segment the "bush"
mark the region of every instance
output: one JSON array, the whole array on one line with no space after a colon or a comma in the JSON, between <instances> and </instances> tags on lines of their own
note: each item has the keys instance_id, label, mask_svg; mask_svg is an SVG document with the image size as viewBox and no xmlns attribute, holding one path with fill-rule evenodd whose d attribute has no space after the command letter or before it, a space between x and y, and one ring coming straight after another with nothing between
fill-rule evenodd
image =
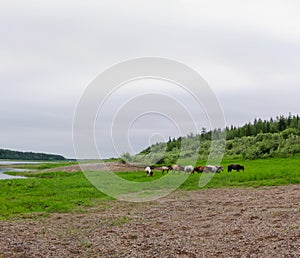
<instances>
[{"instance_id":1,"label":"bush","mask_svg":"<svg viewBox=\"0 0 300 258\"><path fill-rule=\"evenodd\" d=\"M291 136L295 135L299 135L297 134L299 133L297 129L293 128L288 128L281 132L281 136L285 139L287 139Z\"/></svg>"}]
</instances>

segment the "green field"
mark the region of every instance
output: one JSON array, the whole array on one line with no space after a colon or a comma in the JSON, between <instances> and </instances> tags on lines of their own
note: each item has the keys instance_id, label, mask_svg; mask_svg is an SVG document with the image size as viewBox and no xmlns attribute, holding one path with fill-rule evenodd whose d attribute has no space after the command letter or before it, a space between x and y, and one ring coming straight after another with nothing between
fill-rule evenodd
<instances>
[{"instance_id":1,"label":"green field","mask_svg":"<svg viewBox=\"0 0 300 258\"><path fill-rule=\"evenodd\" d=\"M87 207L107 207L112 199L96 189L87 179L82 172L71 173L59 172L46 172L30 174L28 171L21 174L31 177L27 179L0 180L0 219L14 219L27 217L44 216L52 212L84 212ZM273 158L247 161L243 160L234 160L224 159L222 163L224 167L231 163L239 163L245 166L245 172L234 172L228 173L227 170L215 175L209 183L202 189L209 188L236 187L250 187L271 186L291 184L300 184L300 155L289 158ZM143 182L157 179L162 176L160 171L154 171L154 177L146 177L144 171L139 172L115 173L119 176L130 181ZM200 189L198 185L201 174L196 173L190 176L179 188L183 190L196 190ZM171 177L179 177L182 175L174 174ZM201 166L206 163L200 162ZM43 168L48 166L39 165ZM17 174L12 172L9 174Z\"/></svg>"},{"instance_id":2,"label":"green field","mask_svg":"<svg viewBox=\"0 0 300 258\"><path fill-rule=\"evenodd\" d=\"M204 188L240 187L248 187L271 186L293 184L300 184L300 155L289 158L276 158L252 160L224 159L221 165L224 166L224 171L216 174L208 184ZM198 182L199 184L199 179L202 174L195 173L188 178L180 187L180 189L187 190L195 190L199 189ZM119 173L120 176L129 180L138 181L150 180L141 173L127 173ZM227 171L227 166L233 163L238 163L245 166L245 171L239 172L233 171L229 173ZM161 172L156 172L151 180L161 177ZM205 163L201 162L196 165L205 165Z\"/></svg>"}]
</instances>

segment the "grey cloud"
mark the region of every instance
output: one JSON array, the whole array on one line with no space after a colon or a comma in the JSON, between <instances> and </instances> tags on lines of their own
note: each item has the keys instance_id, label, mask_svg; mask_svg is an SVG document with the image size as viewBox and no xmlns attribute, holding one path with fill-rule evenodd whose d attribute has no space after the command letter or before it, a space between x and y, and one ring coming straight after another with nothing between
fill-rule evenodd
<instances>
[{"instance_id":1,"label":"grey cloud","mask_svg":"<svg viewBox=\"0 0 300 258\"><path fill-rule=\"evenodd\" d=\"M238 20L238 11L242 15L246 11L239 5L235 5L237 9L232 13L233 20L229 20L230 12L223 15L218 11L218 19L214 22L213 2L205 15L199 8L199 17L189 18L188 8L182 10L174 3L168 6L140 1L131 1L125 4L118 1L69 1L53 2L19 1L17 5L11 2L5 1L0 9L0 32L2 36L0 44L0 104L1 130L0 146L26 150L58 152L68 156L73 156L72 143L72 124L73 114L80 96L88 84L97 74L115 63L131 58L143 56L159 56L174 59L184 63L197 70L208 82L220 100L228 124L242 124L257 117L267 118L288 112L299 113L298 100L299 96L300 38L289 36L283 29L291 24L282 20L282 26L276 31L278 21L274 20L274 28L267 29L261 17L248 15L245 19ZM154 129L138 126L131 134L135 150L143 148ZM210 127L203 111L198 109L193 111L199 127ZM193 106L187 97L180 96L184 104L192 110ZM163 128L162 133L177 136L176 131ZM109 114L101 121L109 126ZM103 149L110 155L113 151L105 149L105 143ZM119 105L117 97L114 103L115 108ZM132 96L129 92L122 97ZM195 1L196 6L202 6ZM272 19L267 24L272 25Z\"/></svg>"}]
</instances>

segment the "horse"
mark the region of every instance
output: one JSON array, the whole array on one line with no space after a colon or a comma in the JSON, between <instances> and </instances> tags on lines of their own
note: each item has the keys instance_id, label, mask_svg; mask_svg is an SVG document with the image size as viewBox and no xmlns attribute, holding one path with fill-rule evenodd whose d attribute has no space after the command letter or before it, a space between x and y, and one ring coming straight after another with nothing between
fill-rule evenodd
<instances>
[{"instance_id":1,"label":"horse","mask_svg":"<svg viewBox=\"0 0 300 258\"><path fill-rule=\"evenodd\" d=\"M179 165L173 164L172 166L171 164L171 168L174 174L176 170L177 171L178 171L179 174L181 172L179 171L184 171L184 167L183 167Z\"/></svg>"},{"instance_id":2,"label":"horse","mask_svg":"<svg viewBox=\"0 0 300 258\"><path fill-rule=\"evenodd\" d=\"M204 171L205 167L206 166L198 166L194 168L194 172L195 171L198 173L202 173Z\"/></svg>"},{"instance_id":3,"label":"horse","mask_svg":"<svg viewBox=\"0 0 300 258\"><path fill-rule=\"evenodd\" d=\"M194 167L191 165L186 166L184 167L184 171L185 173L189 173L193 174L194 172Z\"/></svg>"},{"instance_id":4,"label":"horse","mask_svg":"<svg viewBox=\"0 0 300 258\"><path fill-rule=\"evenodd\" d=\"M206 172L219 173L224 170L224 167L220 166L206 165L203 171L204 172Z\"/></svg>"},{"instance_id":5,"label":"horse","mask_svg":"<svg viewBox=\"0 0 300 258\"><path fill-rule=\"evenodd\" d=\"M145 171L148 177L149 176L153 176L153 172L149 166L148 165L145 169Z\"/></svg>"},{"instance_id":6,"label":"horse","mask_svg":"<svg viewBox=\"0 0 300 258\"><path fill-rule=\"evenodd\" d=\"M212 172L213 173L217 171L217 170L216 166L209 165L205 166L204 171L205 172Z\"/></svg>"},{"instance_id":7,"label":"horse","mask_svg":"<svg viewBox=\"0 0 300 258\"><path fill-rule=\"evenodd\" d=\"M237 164L232 164L228 166L228 172L232 172L230 171L235 170L238 172L241 170L244 171L244 166Z\"/></svg>"},{"instance_id":8,"label":"horse","mask_svg":"<svg viewBox=\"0 0 300 258\"><path fill-rule=\"evenodd\" d=\"M161 167L162 171L162 175L166 170L168 174L169 170L172 170L172 167L170 166L163 166Z\"/></svg>"}]
</instances>

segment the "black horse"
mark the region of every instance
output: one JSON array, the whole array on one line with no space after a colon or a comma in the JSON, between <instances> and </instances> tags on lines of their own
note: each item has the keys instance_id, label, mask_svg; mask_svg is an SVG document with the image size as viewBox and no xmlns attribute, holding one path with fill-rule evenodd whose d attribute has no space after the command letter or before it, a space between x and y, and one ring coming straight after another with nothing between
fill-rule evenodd
<instances>
[{"instance_id":1,"label":"black horse","mask_svg":"<svg viewBox=\"0 0 300 258\"><path fill-rule=\"evenodd\" d=\"M235 170L238 172L241 170L244 171L244 166L237 164L232 164L228 166L228 172L232 172L230 171Z\"/></svg>"}]
</instances>

